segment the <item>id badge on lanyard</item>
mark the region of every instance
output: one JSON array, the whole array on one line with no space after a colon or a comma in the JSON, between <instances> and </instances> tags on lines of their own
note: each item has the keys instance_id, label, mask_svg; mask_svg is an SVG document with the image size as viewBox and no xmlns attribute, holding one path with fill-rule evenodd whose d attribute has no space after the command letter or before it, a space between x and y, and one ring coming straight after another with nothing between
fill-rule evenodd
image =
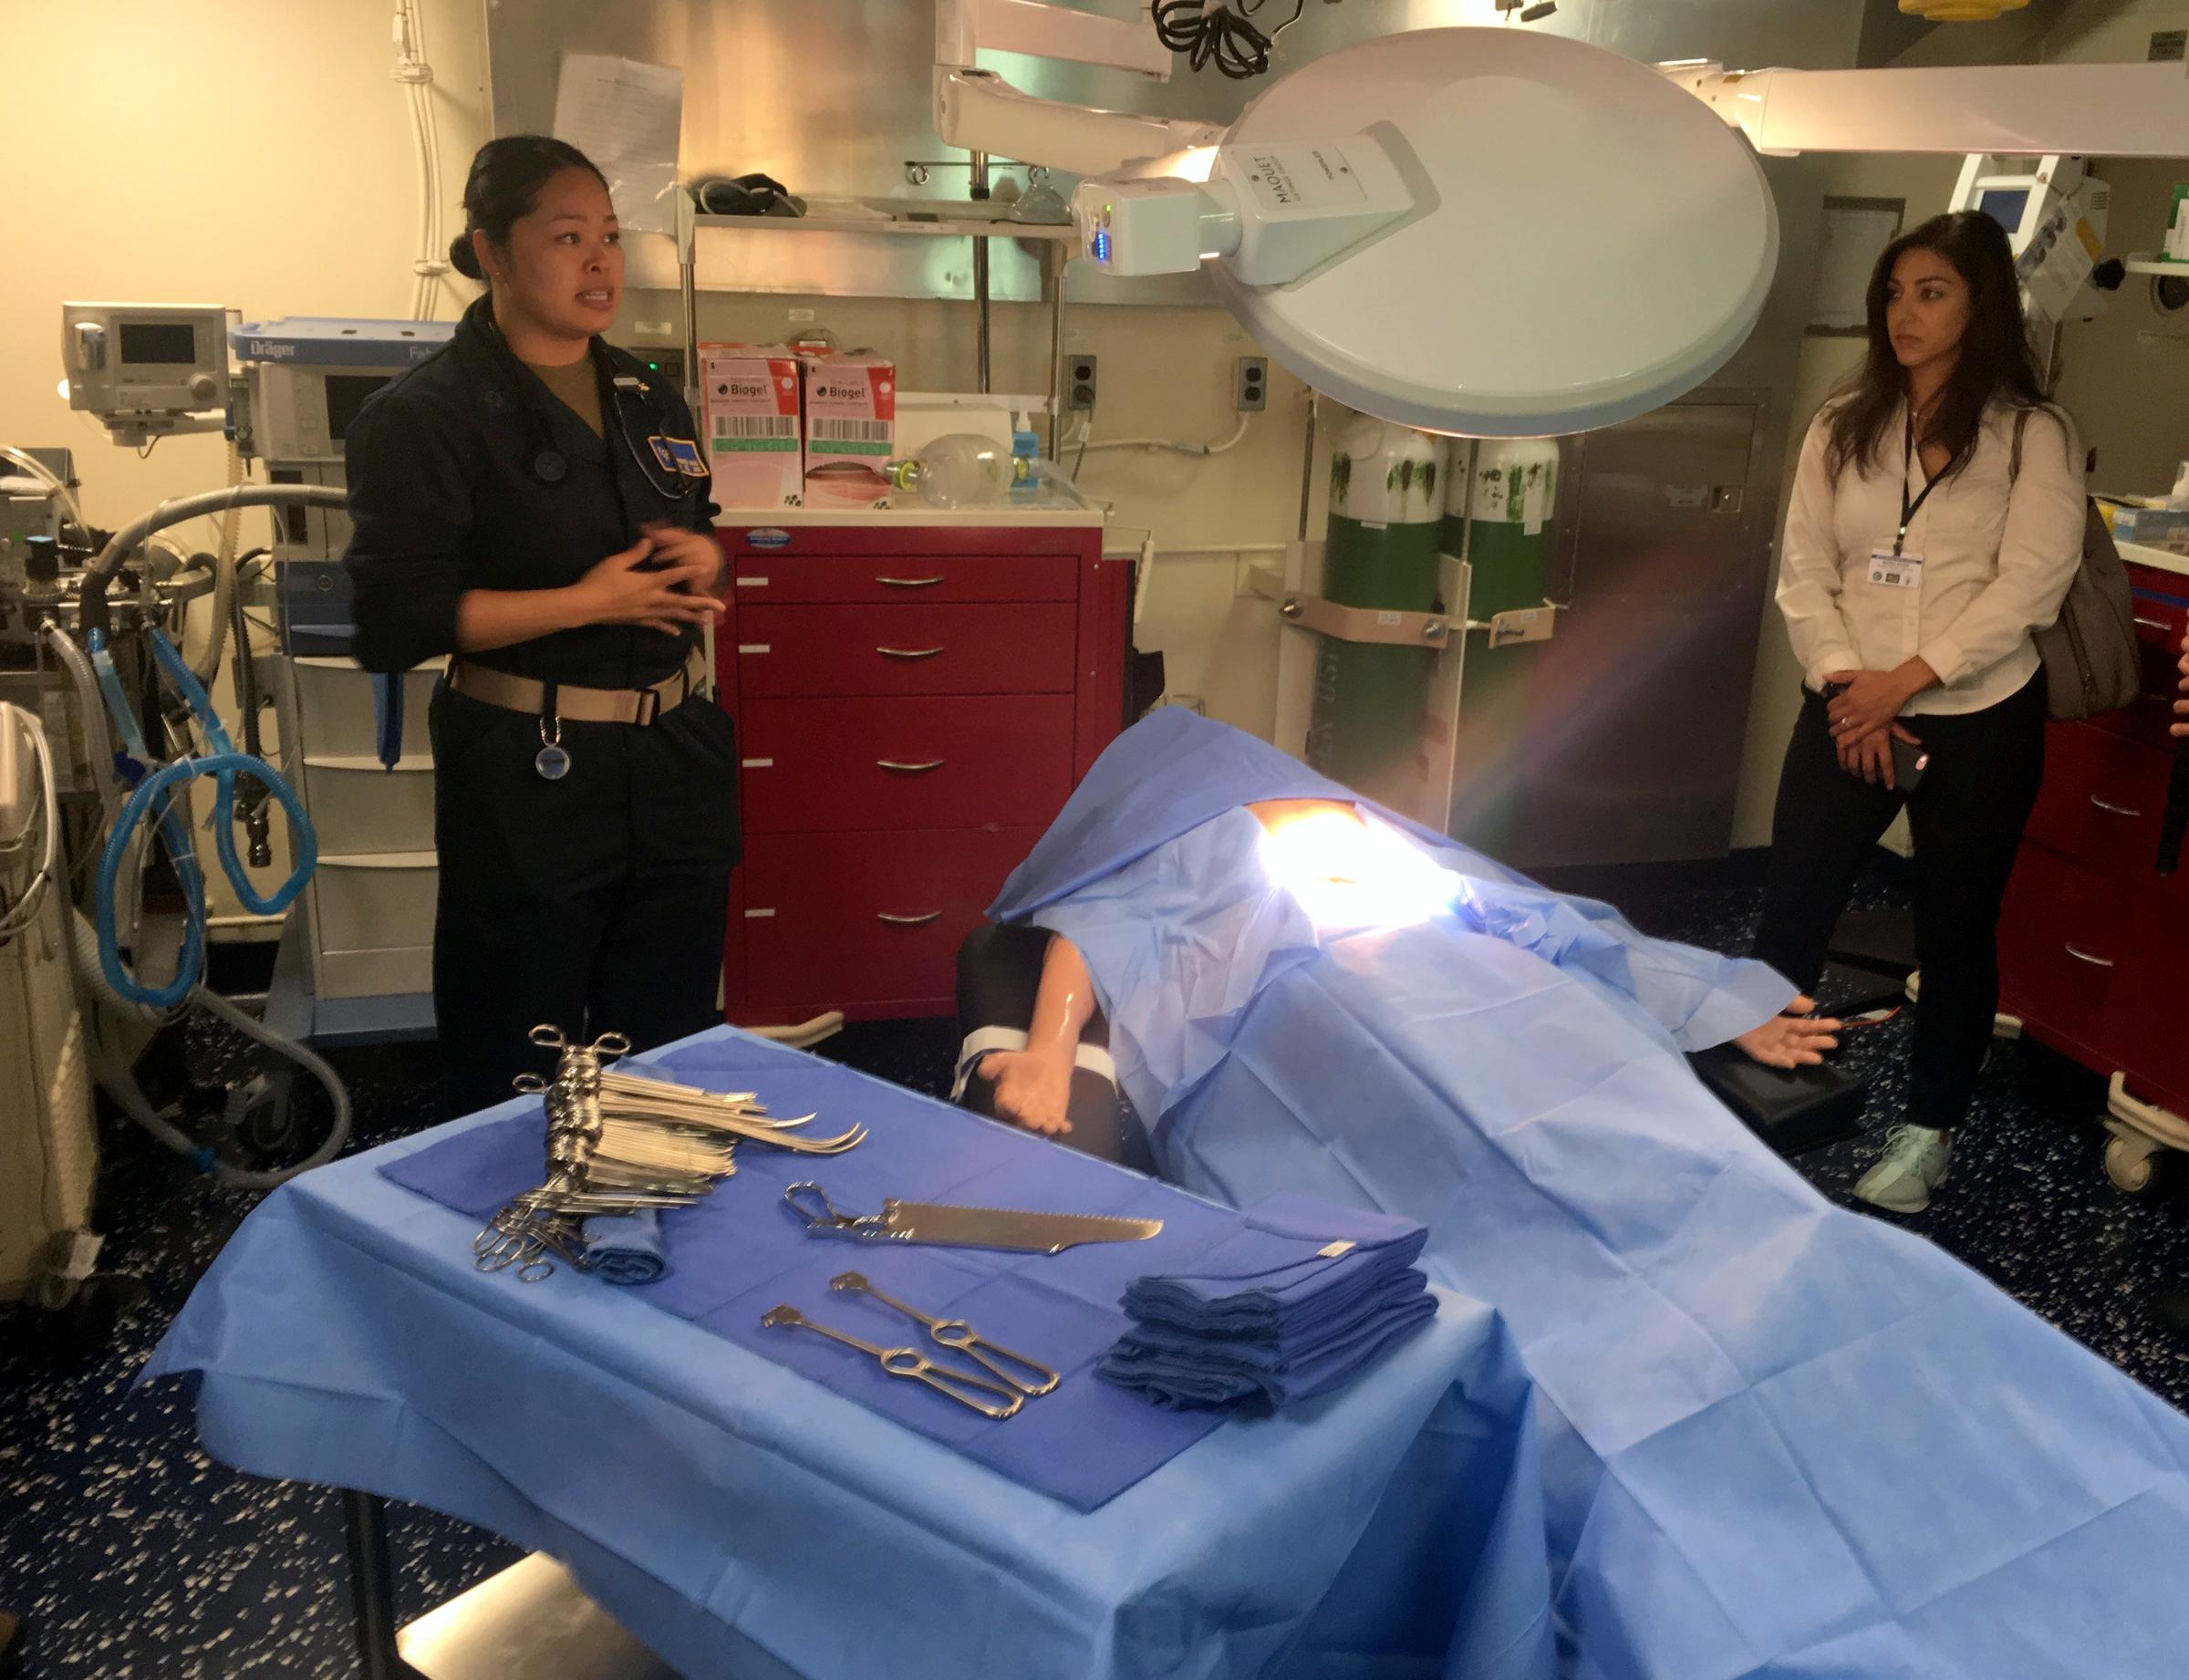
<instances>
[{"instance_id":1,"label":"id badge on lanyard","mask_svg":"<svg viewBox=\"0 0 2189 1680\"><path fill-rule=\"evenodd\" d=\"M1902 512L1895 540L1889 548L1881 546L1873 550L1870 561L1869 580L1874 586L1919 591L1922 582L1924 555L1905 552L1905 544L1910 525L1937 484L1935 480L1927 481L1922 492L1911 501L1907 488L1907 477L1914 458L1914 423L1910 416L1902 483Z\"/></svg>"},{"instance_id":2,"label":"id badge on lanyard","mask_svg":"<svg viewBox=\"0 0 2189 1680\"><path fill-rule=\"evenodd\" d=\"M1919 554L1907 554L1894 547L1881 546L1873 552L1870 562L1869 580L1873 585L1903 589L1917 589L1921 587L1924 556Z\"/></svg>"}]
</instances>

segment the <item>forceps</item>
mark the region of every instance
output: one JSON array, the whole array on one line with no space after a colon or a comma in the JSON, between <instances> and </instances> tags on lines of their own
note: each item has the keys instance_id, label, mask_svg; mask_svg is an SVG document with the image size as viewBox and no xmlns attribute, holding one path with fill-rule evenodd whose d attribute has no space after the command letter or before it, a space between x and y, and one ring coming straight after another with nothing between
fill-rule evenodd
<instances>
[{"instance_id":1,"label":"forceps","mask_svg":"<svg viewBox=\"0 0 2189 1680\"><path fill-rule=\"evenodd\" d=\"M549 1222L512 1216L507 1208L473 1238L474 1267L481 1271L496 1272L514 1269L523 1282L542 1282L555 1271L550 1253L578 1265L580 1255L557 1227Z\"/></svg>"},{"instance_id":2,"label":"forceps","mask_svg":"<svg viewBox=\"0 0 2189 1680\"><path fill-rule=\"evenodd\" d=\"M874 1357L887 1374L922 1382L945 1395L994 1420L1013 1416L1022 1405L1023 1395L1011 1388L931 1362L915 1348L881 1348L811 1320L785 1303L770 1310L761 1321L765 1328L804 1328ZM1007 1404L999 1405L975 1397L976 1394L996 1395Z\"/></svg>"},{"instance_id":3,"label":"forceps","mask_svg":"<svg viewBox=\"0 0 2189 1680\"><path fill-rule=\"evenodd\" d=\"M924 1326L935 1344L963 1354L979 1363L1011 1389L1028 1398L1048 1395L1059 1385L1059 1374L1028 1357L984 1339L963 1319L937 1319L876 1289L864 1275L848 1270L830 1281L833 1291L863 1293ZM1032 1376L1032 1382L1014 1373L1010 1366Z\"/></svg>"}]
</instances>

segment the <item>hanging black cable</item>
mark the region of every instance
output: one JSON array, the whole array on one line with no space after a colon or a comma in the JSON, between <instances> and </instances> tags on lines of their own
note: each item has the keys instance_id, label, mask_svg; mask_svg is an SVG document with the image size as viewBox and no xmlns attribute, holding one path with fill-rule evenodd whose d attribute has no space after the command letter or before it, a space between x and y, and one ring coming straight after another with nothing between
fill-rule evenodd
<instances>
[{"instance_id":1,"label":"hanging black cable","mask_svg":"<svg viewBox=\"0 0 2189 1680\"><path fill-rule=\"evenodd\" d=\"M1212 63L1226 78L1246 79L1268 72L1275 39L1300 19L1306 0L1296 0L1293 15L1267 36L1252 20L1267 0L1158 0L1153 10L1159 37L1168 49L1188 55L1190 67L1198 71Z\"/></svg>"}]
</instances>

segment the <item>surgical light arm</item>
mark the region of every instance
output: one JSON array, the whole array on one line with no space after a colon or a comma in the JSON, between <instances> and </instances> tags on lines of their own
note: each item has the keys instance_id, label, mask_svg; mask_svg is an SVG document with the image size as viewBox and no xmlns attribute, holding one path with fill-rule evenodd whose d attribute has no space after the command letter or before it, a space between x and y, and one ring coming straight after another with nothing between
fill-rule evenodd
<instances>
[{"instance_id":1,"label":"surgical light arm","mask_svg":"<svg viewBox=\"0 0 2189 1680\"><path fill-rule=\"evenodd\" d=\"M1743 132L1760 153L1783 156L1810 151L2087 156L2159 159L2189 156L2189 79L2180 63L2010 66L1840 71L1728 71L1717 64L1688 63L1662 66L1665 74Z\"/></svg>"},{"instance_id":2,"label":"surgical light arm","mask_svg":"<svg viewBox=\"0 0 2189 1680\"><path fill-rule=\"evenodd\" d=\"M937 67L973 67L977 49L1001 50L1136 71L1157 80L1169 79L1173 57L1156 34L1151 0L1142 0L1132 18L1120 18L1035 0L937 0Z\"/></svg>"},{"instance_id":3,"label":"surgical light arm","mask_svg":"<svg viewBox=\"0 0 2189 1680\"><path fill-rule=\"evenodd\" d=\"M1042 164L1081 175L1100 175L1117 171L1129 161L1217 143L1224 132L1221 125L1100 109L1036 98L1022 92L991 72L938 64L934 73L935 123L946 144Z\"/></svg>"},{"instance_id":4,"label":"surgical light arm","mask_svg":"<svg viewBox=\"0 0 2189 1680\"><path fill-rule=\"evenodd\" d=\"M1025 160L1083 175L1111 172L1128 162L1211 143L1221 136L1221 125L1105 110L1028 96L975 63L980 49L1006 51L1130 71L1164 82L1171 74L1171 55L1156 35L1150 5L1144 1L1132 18L1118 18L1035 0L937 0L933 92L936 128L946 143L981 152Z\"/></svg>"}]
</instances>

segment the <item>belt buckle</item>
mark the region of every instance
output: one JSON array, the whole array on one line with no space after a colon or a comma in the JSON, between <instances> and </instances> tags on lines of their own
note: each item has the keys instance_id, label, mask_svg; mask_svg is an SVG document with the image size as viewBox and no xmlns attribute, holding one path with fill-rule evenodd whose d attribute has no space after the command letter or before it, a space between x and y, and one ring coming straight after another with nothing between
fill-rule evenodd
<instances>
[{"instance_id":1,"label":"belt buckle","mask_svg":"<svg viewBox=\"0 0 2189 1680\"><path fill-rule=\"evenodd\" d=\"M634 721L638 727L649 727L657 722L662 712L662 694L659 687L648 687L638 691L638 714Z\"/></svg>"}]
</instances>

